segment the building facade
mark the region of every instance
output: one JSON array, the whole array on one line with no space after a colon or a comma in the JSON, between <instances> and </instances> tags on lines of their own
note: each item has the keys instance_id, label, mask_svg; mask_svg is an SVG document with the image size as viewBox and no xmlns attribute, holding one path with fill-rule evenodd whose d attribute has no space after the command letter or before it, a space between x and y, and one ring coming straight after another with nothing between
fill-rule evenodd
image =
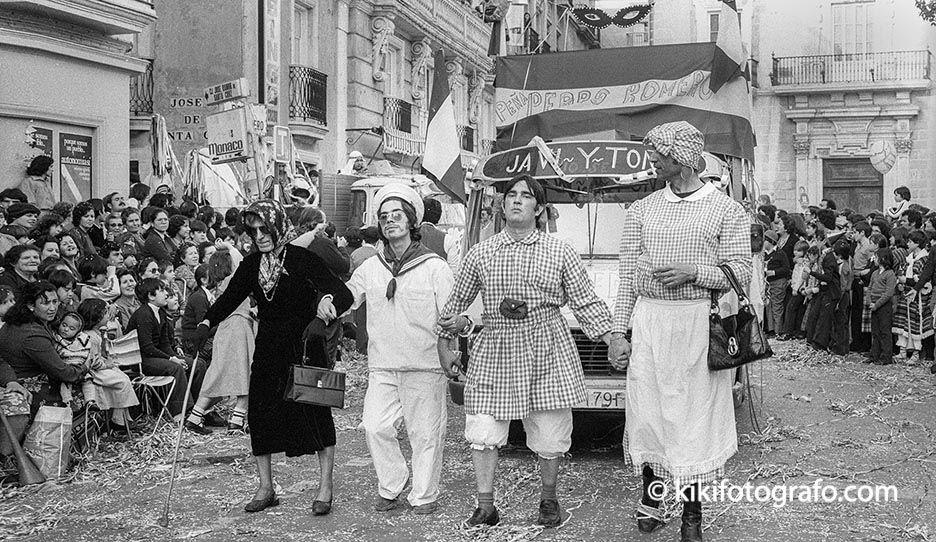
<instances>
[{"instance_id":1,"label":"building facade","mask_svg":"<svg viewBox=\"0 0 936 542\"><path fill-rule=\"evenodd\" d=\"M793 211L827 198L835 200L838 207L866 212L892 205L893 189L907 185L918 202L930 208L936 207L936 187L930 179L936 172L936 98L932 86L930 51L936 43L936 29L921 20L913 3L899 0L792 0L786 1L738 0L743 42L750 55L755 130L757 138L755 178L759 192L770 196L779 207ZM719 0L656 0L653 18L644 25L625 31L605 31L605 45L656 45L681 42L716 41L721 7ZM885 155L892 166L875 169L870 159L872 154Z\"/></svg>"},{"instance_id":2,"label":"building facade","mask_svg":"<svg viewBox=\"0 0 936 542\"><path fill-rule=\"evenodd\" d=\"M0 188L16 186L25 176L26 167L36 155L46 154L55 160L52 171L53 190L56 197L72 202L105 195L114 191L126 192L129 185L129 82L132 76L145 72L148 64L128 54L130 37L140 32L156 19L153 3L142 0L86 0L79 2L60 0L1 0L0 5Z\"/></svg>"}]
</instances>

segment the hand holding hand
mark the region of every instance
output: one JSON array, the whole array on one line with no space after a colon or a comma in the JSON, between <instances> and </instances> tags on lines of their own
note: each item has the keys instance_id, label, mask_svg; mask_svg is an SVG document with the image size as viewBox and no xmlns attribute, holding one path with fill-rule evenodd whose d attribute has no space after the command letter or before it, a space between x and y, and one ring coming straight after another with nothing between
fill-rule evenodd
<instances>
[{"instance_id":1,"label":"hand holding hand","mask_svg":"<svg viewBox=\"0 0 936 542\"><path fill-rule=\"evenodd\" d=\"M461 333L468 324L467 320L464 316L458 315L444 315L439 319L438 323L442 329L449 333L456 334Z\"/></svg>"},{"instance_id":2,"label":"hand holding hand","mask_svg":"<svg viewBox=\"0 0 936 542\"><path fill-rule=\"evenodd\" d=\"M323 297L318 304L316 316L325 322L328 323L338 317L331 297Z\"/></svg>"},{"instance_id":3,"label":"hand holding hand","mask_svg":"<svg viewBox=\"0 0 936 542\"><path fill-rule=\"evenodd\" d=\"M696 267L694 264L682 263L674 263L652 269L652 273L654 278L662 283L666 288L675 288L684 284L691 283L695 281L697 277Z\"/></svg>"},{"instance_id":4,"label":"hand holding hand","mask_svg":"<svg viewBox=\"0 0 936 542\"><path fill-rule=\"evenodd\" d=\"M631 352L631 347L629 341L620 334L614 334L611 338L608 353L608 360L615 369L621 371L627 369Z\"/></svg>"}]
</instances>

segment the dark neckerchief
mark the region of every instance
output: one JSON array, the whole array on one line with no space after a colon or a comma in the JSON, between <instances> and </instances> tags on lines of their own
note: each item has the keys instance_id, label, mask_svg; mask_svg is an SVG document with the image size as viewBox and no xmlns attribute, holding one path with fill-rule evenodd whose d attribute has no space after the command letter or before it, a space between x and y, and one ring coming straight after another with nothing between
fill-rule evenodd
<instances>
[{"instance_id":1,"label":"dark neckerchief","mask_svg":"<svg viewBox=\"0 0 936 542\"><path fill-rule=\"evenodd\" d=\"M380 261L393 276L387 285L386 296L388 300L393 299L396 291L396 277L404 274L430 259L435 258L441 259L437 254L426 247L419 242L416 241L411 243L402 256L397 258L389 243L384 244L384 249L382 253L378 252L377 256Z\"/></svg>"}]
</instances>

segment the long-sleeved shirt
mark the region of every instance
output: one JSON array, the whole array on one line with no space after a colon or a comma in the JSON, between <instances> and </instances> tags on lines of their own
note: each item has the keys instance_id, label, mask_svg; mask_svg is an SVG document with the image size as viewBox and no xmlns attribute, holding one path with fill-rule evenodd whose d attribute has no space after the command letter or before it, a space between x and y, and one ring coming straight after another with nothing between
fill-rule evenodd
<instances>
[{"instance_id":1,"label":"long-sleeved shirt","mask_svg":"<svg viewBox=\"0 0 936 542\"><path fill-rule=\"evenodd\" d=\"M936 247L934 247L929 249L928 256L914 287L918 294L922 291L926 284L932 281L934 274L934 270L936 270Z\"/></svg>"},{"instance_id":2,"label":"long-sleeved shirt","mask_svg":"<svg viewBox=\"0 0 936 542\"><path fill-rule=\"evenodd\" d=\"M387 285L394 276L377 256L366 260L357 268L346 285L354 296L353 308L359 308L363 302L367 302L368 364L370 370L392 370L441 372L437 347L437 338L433 329L451 292L454 282L454 277L449 267L441 257L432 256L410 270L396 277L396 291L392 300L386 297Z\"/></svg>"},{"instance_id":3,"label":"long-sleeved shirt","mask_svg":"<svg viewBox=\"0 0 936 542\"><path fill-rule=\"evenodd\" d=\"M869 267L871 256L873 253L875 248L868 238L863 238L855 243L855 248L852 266L855 275L858 275Z\"/></svg>"},{"instance_id":4,"label":"long-sleeved shirt","mask_svg":"<svg viewBox=\"0 0 936 542\"><path fill-rule=\"evenodd\" d=\"M892 299L896 293L897 279L895 272L891 269L886 269L878 268L872 273L869 286L866 294L871 304L870 309L873 312L878 310Z\"/></svg>"},{"instance_id":5,"label":"long-sleeved shirt","mask_svg":"<svg viewBox=\"0 0 936 542\"><path fill-rule=\"evenodd\" d=\"M37 207L41 210L51 210L57 201L52 192L50 182L40 177L27 177L21 181L18 187L27 197L28 201Z\"/></svg>"},{"instance_id":6,"label":"long-sleeved shirt","mask_svg":"<svg viewBox=\"0 0 936 542\"><path fill-rule=\"evenodd\" d=\"M712 290L726 290L731 288L727 278L718 266L724 263L731 268L743 288L747 288L751 278L751 265L750 220L740 204L721 193L711 183L685 198L675 195L668 186L636 202L626 210L621 243L619 292L616 299L613 331L623 333L630 327L630 318L638 296L667 300L711 299ZM675 288L666 287L652 275L652 269L675 263L695 264L697 275L695 281Z\"/></svg>"},{"instance_id":7,"label":"long-sleeved shirt","mask_svg":"<svg viewBox=\"0 0 936 542\"><path fill-rule=\"evenodd\" d=\"M4 359L15 372L17 379L30 378L44 373L48 376L51 382L77 382L85 373L85 369L65 364L56 351L53 336L45 326L37 322L33 322L21 325L5 324L0 331L0 358Z\"/></svg>"},{"instance_id":8,"label":"long-sleeved shirt","mask_svg":"<svg viewBox=\"0 0 936 542\"><path fill-rule=\"evenodd\" d=\"M767 257L767 271L773 271L773 274L769 274L767 278L768 281L775 281L789 278L791 274L790 262L785 252L777 248L775 248Z\"/></svg>"},{"instance_id":9,"label":"long-sleeved shirt","mask_svg":"<svg viewBox=\"0 0 936 542\"><path fill-rule=\"evenodd\" d=\"M822 257L819 269L813 271L809 274L824 283L819 285L820 293L827 293L837 300L841 295L841 276L836 258L830 249Z\"/></svg>"},{"instance_id":10,"label":"long-sleeved shirt","mask_svg":"<svg viewBox=\"0 0 936 542\"><path fill-rule=\"evenodd\" d=\"M176 355L174 345L172 323L165 309L158 309L159 317L158 321L152 305L144 304L132 315L125 331L137 330L141 356L146 357L168 359Z\"/></svg>"},{"instance_id":11,"label":"long-sleeved shirt","mask_svg":"<svg viewBox=\"0 0 936 542\"><path fill-rule=\"evenodd\" d=\"M801 295L801 290L806 286L809 273L809 266L805 261L801 261L795 264L791 273L791 288L794 295Z\"/></svg>"},{"instance_id":12,"label":"long-sleeved shirt","mask_svg":"<svg viewBox=\"0 0 936 542\"><path fill-rule=\"evenodd\" d=\"M567 302L584 334L596 340L612 329L611 315L606 305L596 294L579 256L570 245L545 233L535 230L521 239L514 239L506 230L472 248L463 261L451 295L443 310L443 314L460 314L467 310L479 293L482 297L484 329L473 350L465 395L466 412L477 414L488 414L499 420L523 419L532 411L551 410L571 407L585 399L584 377L580 359L568 325L560 310ZM529 308L526 317L518 320L505 317L498 309L506 297L525 302ZM436 325L435 331L441 337L451 339L451 335ZM371 316L368 302L368 321Z\"/></svg>"}]
</instances>

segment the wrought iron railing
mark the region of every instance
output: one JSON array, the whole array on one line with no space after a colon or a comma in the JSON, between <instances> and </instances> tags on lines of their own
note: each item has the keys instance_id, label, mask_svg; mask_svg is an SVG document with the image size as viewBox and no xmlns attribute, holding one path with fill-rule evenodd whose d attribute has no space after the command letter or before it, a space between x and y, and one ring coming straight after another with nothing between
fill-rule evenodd
<instances>
[{"instance_id":1,"label":"wrought iron railing","mask_svg":"<svg viewBox=\"0 0 936 542\"><path fill-rule=\"evenodd\" d=\"M327 126L327 75L309 67L296 65L290 65L289 70L290 92L289 113L290 119L316 123Z\"/></svg>"},{"instance_id":2,"label":"wrought iron railing","mask_svg":"<svg viewBox=\"0 0 936 542\"><path fill-rule=\"evenodd\" d=\"M384 109L382 126L384 131L384 145L387 151L399 153L410 156L417 156L422 155L425 147L426 111L410 103L398 98L390 97L384 97Z\"/></svg>"},{"instance_id":3,"label":"wrought iron railing","mask_svg":"<svg viewBox=\"0 0 936 542\"><path fill-rule=\"evenodd\" d=\"M131 116L138 116L151 115L153 112L153 98L154 80L153 71L154 61L151 59L147 59L148 63L146 70L142 73L132 76L130 80L130 92L129 107Z\"/></svg>"},{"instance_id":4,"label":"wrought iron railing","mask_svg":"<svg viewBox=\"0 0 936 542\"><path fill-rule=\"evenodd\" d=\"M852 83L869 83L885 81L897 81L930 79L930 52L926 50L886 52L785 57L772 57L771 83L775 86L803 84Z\"/></svg>"},{"instance_id":5,"label":"wrought iron railing","mask_svg":"<svg viewBox=\"0 0 936 542\"><path fill-rule=\"evenodd\" d=\"M467 125L456 125L460 143L460 147L462 150L474 153L475 151L475 128Z\"/></svg>"}]
</instances>

